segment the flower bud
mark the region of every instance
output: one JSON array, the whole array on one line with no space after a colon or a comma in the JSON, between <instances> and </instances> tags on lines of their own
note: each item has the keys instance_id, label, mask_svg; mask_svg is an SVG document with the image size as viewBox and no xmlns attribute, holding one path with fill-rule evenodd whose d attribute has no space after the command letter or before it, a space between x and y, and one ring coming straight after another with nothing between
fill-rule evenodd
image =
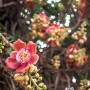
<instances>
[{"instance_id":1,"label":"flower bud","mask_svg":"<svg viewBox=\"0 0 90 90\"><path fill-rule=\"evenodd\" d=\"M24 82L24 85L27 85L28 83L29 82Z\"/></svg>"},{"instance_id":2,"label":"flower bud","mask_svg":"<svg viewBox=\"0 0 90 90\"><path fill-rule=\"evenodd\" d=\"M32 65L31 67L30 65L29 71L30 73L34 72L38 72L38 70L36 66Z\"/></svg>"},{"instance_id":3,"label":"flower bud","mask_svg":"<svg viewBox=\"0 0 90 90\"><path fill-rule=\"evenodd\" d=\"M31 90L32 86L31 88L31 85L27 85L27 89L30 90Z\"/></svg>"},{"instance_id":4,"label":"flower bud","mask_svg":"<svg viewBox=\"0 0 90 90\"><path fill-rule=\"evenodd\" d=\"M39 83L39 87L43 87L44 83Z\"/></svg>"},{"instance_id":5,"label":"flower bud","mask_svg":"<svg viewBox=\"0 0 90 90\"><path fill-rule=\"evenodd\" d=\"M79 41L80 44L83 44L84 42L83 38L82 40L81 38Z\"/></svg>"},{"instance_id":6,"label":"flower bud","mask_svg":"<svg viewBox=\"0 0 90 90\"><path fill-rule=\"evenodd\" d=\"M25 77L19 74L15 74L14 76L14 80L18 82L23 81L24 81L24 79Z\"/></svg>"},{"instance_id":7,"label":"flower bud","mask_svg":"<svg viewBox=\"0 0 90 90\"><path fill-rule=\"evenodd\" d=\"M70 54L69 57L71 59L73 59L74 56Z\"/></svg>"},{"instance_id":8,"label":"flower bud","mask_svg":"<svg viewBox=\"0 0 90 90\"><path fill-rule=\"evenodd\" d=\"M37 79L33 79L34 82L37 82Z\"/></svg>"},{"instance_id":9,"label":"flower bud","mask_svg":"<svg viewBox=\"0 0 90 90\"><path fill-rule=\"evenodd\" d=\"M87 41L87 37L83 36L84 41Z\"/></svg>"},{"instance_id":10,"label":"flower bud","mask_svg":"<svg viewBox=\"0 0 90 90\"><path fill-rule=\"evenodd\" d=\"M36 78L39 78L39 74L37 72L35 75Z\"/></svg>"},{"instance_id":11,"label":"flower bud","mask_svg":"<svg viewBox=\"0 0 90 90\"><path fill-rule=\"evenodd\" d=\"M42 77L37 78L41 81L42 79Z\"/></svg>"},{"instance_id":12,"label":"flower bud","mask_svg":"<svg viewBox=\"0 0 90 90\"><path fill-rule=\"evenodd\" d=\"M47 89L46 85L43 85L44 89L46 90Z\"/></svg>"},{"instance_id":13,"label":"flower bud","mask_svg":"<svg viewBox=\"0 0 90 90\"><path fill-rule=\"evenodd\" d=\"M26 75L24 80L27 81L29 80L29 77L27 76Z\"/></svg>"}]
</instances>

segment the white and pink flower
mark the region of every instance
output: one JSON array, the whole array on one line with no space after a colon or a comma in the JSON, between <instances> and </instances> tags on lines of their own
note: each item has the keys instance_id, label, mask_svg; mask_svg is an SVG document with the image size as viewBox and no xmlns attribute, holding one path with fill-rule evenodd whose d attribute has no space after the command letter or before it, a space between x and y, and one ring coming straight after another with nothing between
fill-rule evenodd
<instances>
[{"instance_id":1,"label":"white and pink flower","mask_svg":"<svg viewBox=\"0 0 90 90\"><path fill-rule=\"evenodd\" d=\"M39 58L39 57L36 53L36 47L35 43L34 43L31 41L30 40L27 44L19 39L13 43L13 49L15 49L15 51L12 51L10 55L11 56L7 58L5 62L7 67L13 70L16 70L16 72L25 73L28 69L30 64L31 65L36 64Z\"/></svg>"}]
</instances>

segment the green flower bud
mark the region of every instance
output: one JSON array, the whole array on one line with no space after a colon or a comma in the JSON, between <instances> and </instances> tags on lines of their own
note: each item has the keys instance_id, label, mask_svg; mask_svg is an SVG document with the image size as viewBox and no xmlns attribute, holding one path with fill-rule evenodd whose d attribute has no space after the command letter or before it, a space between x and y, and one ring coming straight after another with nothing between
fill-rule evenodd
<instances>
[{"instance_id":1,"label":"green flower bud","mask_svg":"<svg viewBox=\"0 0 90 90\"><path fill-rule=\"evenodd\" d=\"M44 83L39 83L39 87L43 87Z\"/></svg>"},{"instance_id":2,"label":"green flower bud","mask_svg":"<svg viewBox=\"0 0 90 90\"><path fill-rule=\"evenodd\" d=\"M39 74L37 72L35 75L36 78L39 78Z\"/></svg>"},{"instance_id":3,"label":"green flower bud","mask_svg":"<svg viewBox=\"0 0 90 90\"><path fill-rule=\"evenodd\" d=\"M27 76L25 76L25 81L28 81L29 79L29 77Z\"/></svg>"},{"instance_id":4,"label":"green flower bud","mask_svg":"<svg viewBox=\"0 0 90 90\"><path fill-rule=\"evenodd\" d=\"M47 89L46 85L43 85L44 89L46 90Z\"/></svg>"},{"instance_id":5,"label":"green flower bud","mask_svg":"<svg viewBox=\"0 0 90 90\"><path fill-rule=\"evenodd\" d=\"M37 82L37 79L33 79L34 82Z\"/></svg>"},{"instance_id":6,"label":"green flower bud","mask_svg":"<svg viewBox=\"0 0 90 90\"><path fill-rule=\"evenodd\" d=\"M27 85L27 89L30 90L31 90L32 86L31 88L31 85Z\"/></svg>"},{"instance_id":7,"label":"green flower bud","mask_svg":"<svg viewBox=\"0 0 90 90\"><path fill-rule=\"evenodd\" d=\"M41 81L42 79L42 77L37 78Z\"/></svg>"}]
</instances>

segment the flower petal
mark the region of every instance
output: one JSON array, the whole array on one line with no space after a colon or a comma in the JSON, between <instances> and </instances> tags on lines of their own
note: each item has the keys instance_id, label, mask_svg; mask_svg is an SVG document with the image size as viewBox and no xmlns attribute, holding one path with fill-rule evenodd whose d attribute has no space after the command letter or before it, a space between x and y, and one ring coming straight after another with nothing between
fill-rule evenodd
<instances>
[{"instance_id":1,"label":"flower petal","mask_svg":"<svg viewBox=\"0 0 90 90\"><path fill-rule=\"evenodd\" d=\"M36 64L39 58L40 57L36 54L35 54L33 55L32 55L28 63L32 65L32 64Z\"/></svg>"},{"instance_id":2,"label":"flower petal","mask_svg":"<svg viewBox=\"0 0 90 90\"><path fill-rule=\"evenodd\" d=\"M17 51L12 51L10 55L10 57L15 58L16 57Z\"/></svg>"},{"instance_id":3,"label":"flower petal","mask_svg":"<svg viewBox=\"0 0 90 90\"><path fill-rule=\"evenodd\" d=\"M17 68L19 65L19 64L16 60L15 58L8 57L5 62L7 67L13 70Z\"/></svg>"},{"instance_id":4,"label":"flower petal","mask_svg":"<svg viewBox=\"0 0 90 90\"><path fill-rule=\"evenodd\" d=\"M25 47L26 43L22 41L19 39L13 43L13 49L17 50L16 51L20 50L20 49Z\"/></svg>"},{"instance_id":5,"label":"flower petal","mask_svg":"<svg viewBox=\"0 0 90 90\"><path fill-rule=\"evenodd\" d=\"M79 50L80 49L77 45L73 44L69 46L68 47L68 48L66 52L66 56L67 56L74 50Z\"/></svg>"},{"instance_id":6,"label":"flower petal","mask_svg":"<svg viewBox=\"0 0 90 90\"><path fill-rule=\"evenodd\" d=\"M29 68L29 64L27 63L23 63L25 64L21 64L16 70L16 72L25 73Z\"/></svg>"},{"instance_id":7,"label":"flower petal","mask_svg":"<svg viewBox=\"0 0 90 90\"><path fill-rule=\"evenodd\" d=\"M30 40L26 46L26 49L30 51L29 52L32 54L35 54L36 52L36 44L31 41Z\"/></svg>"},{"instance_id":8,"label":"flower petal","mask_svg":"<svg viewBox=\"0 0 90 90\"><path fill-rule=\"evenodd\" d=\"M47 24L51 24L50 23L48 16L44 13L39 13L41 14L37 14L41 17L40 18L43 22L43 23Z\"/></svg>"}]
</instances>

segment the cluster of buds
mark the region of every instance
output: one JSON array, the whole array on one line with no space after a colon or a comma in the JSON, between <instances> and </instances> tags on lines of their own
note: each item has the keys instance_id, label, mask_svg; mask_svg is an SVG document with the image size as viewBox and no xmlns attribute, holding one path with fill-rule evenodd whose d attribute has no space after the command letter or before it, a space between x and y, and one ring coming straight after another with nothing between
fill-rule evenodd
<instances>
[{"instance_id":1,"label":"cluster of buds","mask_svg":"<svg viewBox=\"0 0 90 90\"><path fill-rule=\"evenodd\" d=\"M56 55L52 58L51 63L55 69L59 69L60 65L60 56L58 55Z\"/></svg>"},{"instance_id":2,"label":"cluster of buds","mask_svg":"<svg viewBox=\"0 0 90 90\"><path fill-rule=\"evenodd\" d=\"M87 62L87 57L85 53L85 49L84 48L80 49L77 45L73 44L69 46L66 52L66 58L65 59L67 64L71 66L73 66L73 65L77 67L79 67L83 65Z\"/></svg>"},{"instance_id":3,"label":"cluster of buds","mask_svg":"<svg viewBox=\"0 0 90 90\"><path fill-rule=\"evenodd\" d=\"M78 90L87 90L88 84L88 80L85 79L80 81L80 86L79 84Z\"/></svg>"},{"instance_id":4,"label":"cluster of buds","mask_svg":"<svg viewBox=\"0 0 90 90\"><path fill-rule=\"evenodd\" d=\"M78 31L77 31L72 34L72 38L76 40L81 44L83 44L86 40L87 42L87 37L86 36L87 34L85 26L86 26L86 22L83 22L81 25L81 27L79 27Z\"/></svg>"},{"instance_id":5,"label":"cluster of buds","mask_svg":"<svg viewBox=\"0 0 90 90\"><path fill-rule=\"evenodd\" d=\"M38 37L44 37L45 35L44 36L45 32L45 28L48 27L48 26L50 23L49 19L46 15L45 13L41 13L37 15L36 13L31 20L32 33L34 37L40 36Z\"/></svg>"},{"instance_id":6,"label":"cluster of buds","mask_svg":"<svg viewBox=\"0 0 90 90\"><path fill-rule=\"evenodd\" d=\"M1 42L0 43L0 53L2 53L3 48L4 50L5 43Z\"/></svg>"},{"instance_id":7,"label":"cluster of buds","mask_svg":"<svg viewBox=\"0 0 90 90\"><path fill-rule=\"evenodd\" d=\"M24 87L28 90L36 90L34 89L39 90L46 90L46 86L43 82L42 84L42 78L39 74L38 71L39 71L36 66L30 66L28 72L24 73L26 74L17 73L14 75L14 79L15 81L20 83L24 86L26 86Z\"/></svg>"},{"instance_id":8,"label":"cluster of buds","mask_svg":"<svg viewBox=\"0 0 90 90\"><path fill-rule=\"evenodd\" d=\"M56 24L52 24L52 26L48 27L46 30L46 31L49 35L49 37L47 41L47 43L53 47L55 46L59 46L60 47L61 46L61 42L68 36L68 32L66 28L63 26L64 27L60 27L60 26Z\"/></svg>"}]
</instances>

